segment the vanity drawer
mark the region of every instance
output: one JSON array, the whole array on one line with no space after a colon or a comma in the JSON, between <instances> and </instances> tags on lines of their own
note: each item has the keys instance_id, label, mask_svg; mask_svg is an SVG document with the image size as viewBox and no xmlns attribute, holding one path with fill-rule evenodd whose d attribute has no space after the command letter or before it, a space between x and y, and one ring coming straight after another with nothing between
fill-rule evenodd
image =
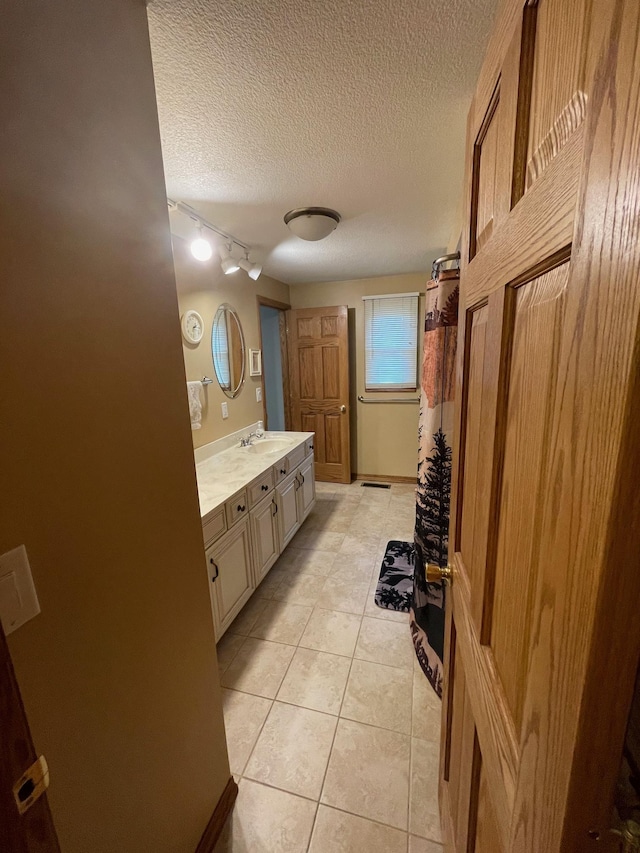
<instances>
[{"instance_id":1,"label":"vanity drawer","mask_svg":"<svg viewBox=\"0 0 640 853\"><path fill-rule=\"evenodd\" d=\"M306 443L302 444L289 453L287 457L289 465L289 471L292 471L302 463L306 455Z\"/></svg>"},{"instance_id":2,"label":"vanity drawer","mask_svg":"<svg viewBox=\"0 0 640 853\"><path fill-rule=\"evenodd\" d=\"M305 456L307 456L311 453L313 452L314 448L315 434L313 437L308 439L305 443Z\"/></svg>"},{"instance_id":3,"label":"vanity drawer","mask_svg":"<svg viewBox=\"0 0 640 853\"><path fill-rule=\"evenodd\" d=\"M226 513L227 527L230 528L242 517L248 513L248 506L247 491L243 490L237 494L231 499L226 502L225 507Z\"/></svg>"},{"instance_id":4,"label":"vanity drawer","mask_svg":"<svg viewBox=\"0 0 640 853\"><path fill-rule=\"evenodd\" d=\"M222 506L211 516L207 520L203 525L203 538L205 546L207 547L226 531L225 508Z\"/></svg>"},{"instance_id":5,"label":"vanity drawer","mask_svg":"<svg viewBox=\"0 0 640 853\"><path fill-rule=\"evenodd\" d=\"M276 484L280 483L287 475L290 469L289 461L288 457L284 457L280 462L273 466L273 472Z\"/></svg>"},{"instance_id":6,"label":"vanity drawer","mask_svg":"<svg viewBox=\"0 0 640 853\"><path fill-rule=\"evenodd\" d=\"M274 474L273 469L269 469L249 486L248 492L249 502L249 506L252 508L274 488Z\"/></svg>"}]
</instances>

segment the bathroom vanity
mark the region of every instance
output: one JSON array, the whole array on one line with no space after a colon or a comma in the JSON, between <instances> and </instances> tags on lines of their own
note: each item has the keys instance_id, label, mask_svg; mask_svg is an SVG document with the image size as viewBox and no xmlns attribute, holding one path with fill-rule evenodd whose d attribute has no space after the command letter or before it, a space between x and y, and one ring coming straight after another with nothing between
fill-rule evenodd
<instances>
[{"instance_id":1,"label":"bathroom vanity","mask_svg":"<svg viewBox=\"0 0 640 853\"><path fill-rule=\"evenodd\" d=\"M240 446L240 439L248 429L196 450L196 470L215 634L218 641L268 572L308 515L315 504L315 482L313 449L314 433L266 432L263 439L254 439L249 446Z\"/></svg>"}]
</instances>

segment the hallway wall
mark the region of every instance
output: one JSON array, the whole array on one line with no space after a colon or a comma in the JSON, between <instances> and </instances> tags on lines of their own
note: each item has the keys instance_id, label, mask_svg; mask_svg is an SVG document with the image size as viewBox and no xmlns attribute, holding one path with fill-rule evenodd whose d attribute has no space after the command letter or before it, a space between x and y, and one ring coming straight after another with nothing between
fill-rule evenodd
<instances>
[{"instance_id":1,"label":"hallway wall","mask_svg":"<svg viewBox=\"0 0 640 853\"><path fill-rule=\"evenodd\" d=\"M182 853L194 850L229 777L207 577L205 569L145 5L137 0L67 0L63 3L11 0L3 4L0 34L0 99L2 106L2 156L0 160L0 254L3 263L0 308L2 510L0 514L0 553L26 545L42 612L9 636L9 645L37 751L46 755L50 770L49 798L63 853Z\"/></svg>"}]
</instances>

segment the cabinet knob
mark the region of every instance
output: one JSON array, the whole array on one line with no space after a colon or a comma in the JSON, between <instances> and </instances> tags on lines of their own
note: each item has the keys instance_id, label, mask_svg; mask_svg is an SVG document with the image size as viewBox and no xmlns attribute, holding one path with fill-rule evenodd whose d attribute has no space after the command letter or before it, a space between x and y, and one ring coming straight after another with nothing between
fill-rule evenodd
<instances>
[{"instance_id":1,"label":"cabinet knob","mask_svg":"<svg viewBox=\"0 0 640 853\"><path fill-rule=\"evenodd\" d=\"M269 485L265 484L261 486L261 490L266 491L268 490L268 486Z\"/></svg>"},{"instance_id":2,"label":"cabinet knob","mask_svg":"<svg viewBox=\"0 0 640 853\"><path fill-rule=\"evenodd\" d=\"M240 503L237 507L237 511L240 512L244 512L246 508L246 505L240 505Z\"/></svg>"},{"instance_id":3,"label":"cabinet knob","mask_svg":"<svg viewBox=\"0 0 640 853\"><path fill-rule=\"evenodd\" d=\"M278 469L280 470L280 474L284 475L285 473L286 475L286 469L280 468L282 469Z\"/></svg>"}]
</instances>

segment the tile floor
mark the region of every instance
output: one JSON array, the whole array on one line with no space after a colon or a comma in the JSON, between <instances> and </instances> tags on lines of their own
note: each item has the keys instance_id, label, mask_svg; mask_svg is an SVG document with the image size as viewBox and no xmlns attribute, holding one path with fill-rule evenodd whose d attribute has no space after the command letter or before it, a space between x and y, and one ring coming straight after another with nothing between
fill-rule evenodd
<instances>
[{"instance_id":1,"label":"tile floor","mask_svg":"<svg viewBox=\"0 0 640 853\"><path fill-rule=\"evenodd\" d=\"M412 540L414 511L413 487L393 484L390 490L364 489L359 482L347 486L318 483L316 508L219 643L218 652L231 769L239 784L239 797L215 852L221 853L441 853L437 798L440 704L416 663L406 615L377 608L373 598L382 557L388 539Z\"/></svg>"}]
</instances>

